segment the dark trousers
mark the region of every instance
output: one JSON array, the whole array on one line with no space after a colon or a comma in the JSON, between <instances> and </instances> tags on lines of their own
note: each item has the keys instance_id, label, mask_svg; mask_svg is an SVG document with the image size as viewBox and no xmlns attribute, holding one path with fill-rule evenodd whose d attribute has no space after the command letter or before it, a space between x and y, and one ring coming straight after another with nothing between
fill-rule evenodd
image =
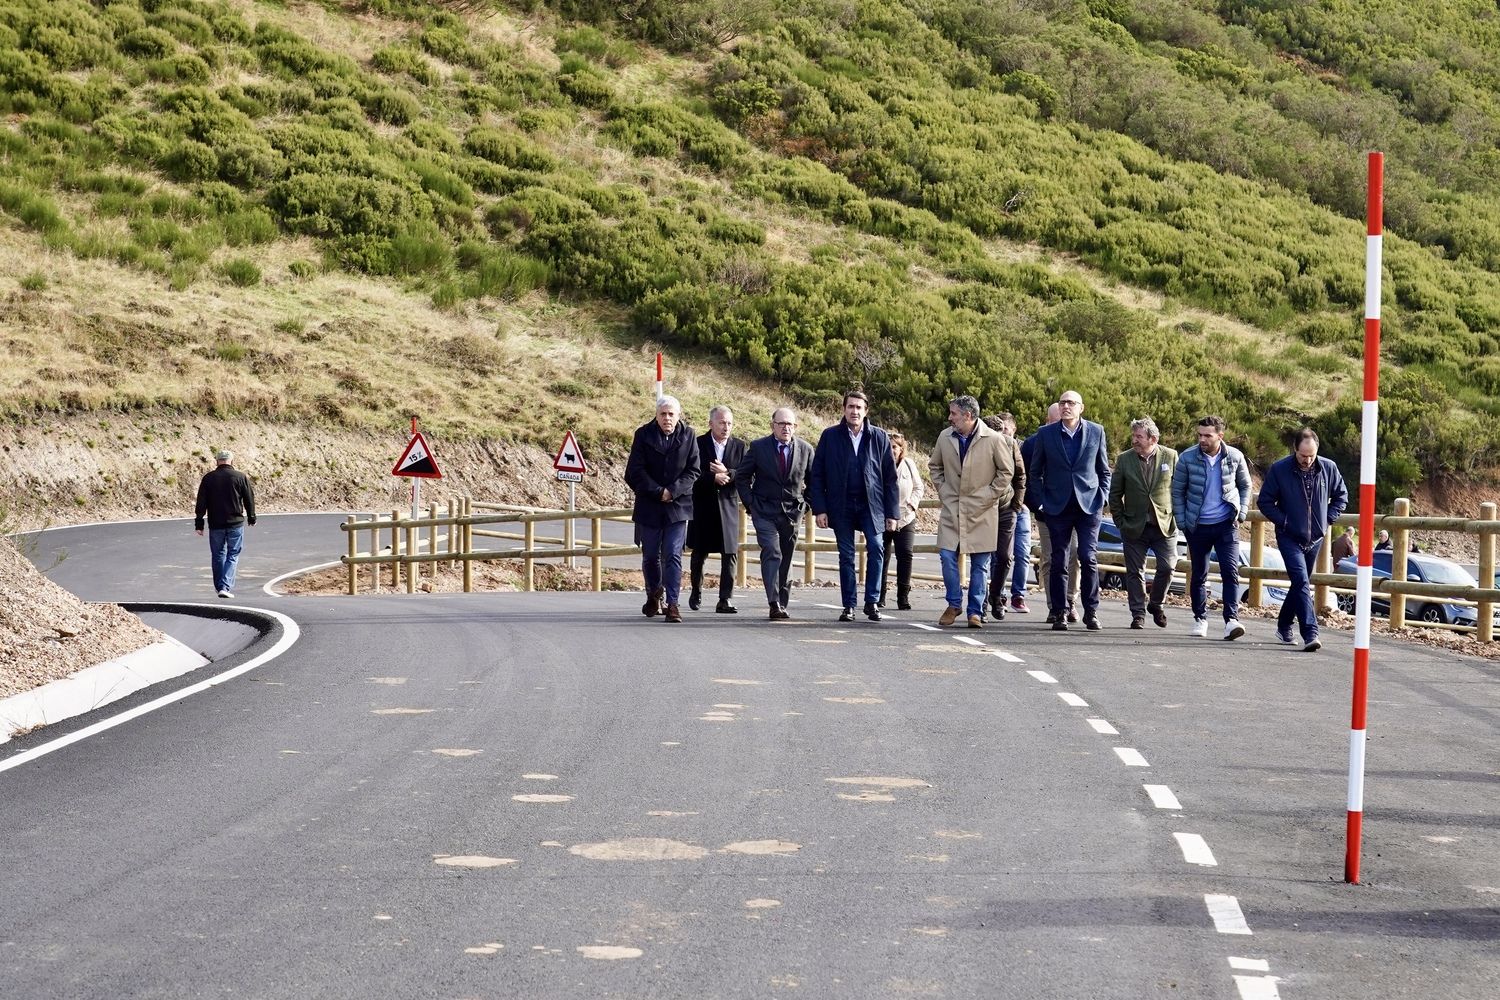
<instances>
[{"instance_id":1,"label":"dark trousers","mask_svg":"<svg viewBox=\"0 0 1500 1000\"><path fill-rule=\"evenodd\" d=\"M1169 539L1154 525L1147 525L1139 539L1123 538L1123 545L1128 602L1133 618L1160 609L1168 592L1177 560L1175 537ZM1155 558L1155 568L1148 600L1144 577L1145 562L1148 552Z\"/></svg>"},{"instance_id":2,"label":"dark trousers","mask_svg":"<svg viewBox=\"0 0 1500 1000\"><path fill-rule=\"evenodd\" d=\"M793 516L783 516L768 518L752 513L751 518L760 552L761 575L769 604L785 607L789 601L789 580L795 552L798 518Z\"/></svg>"},{"instance_id":3,"label":"dark trousers","mask_svg":"<svg viewBox=\"0 0 1500 1000\"><path fill-rule=\"evenodd\" d=\"M1286 565L1289 582L1288 594L1278 613L1278 631L1284 633L1289 631L1294 620L1300 625L1300 633L1304 642L1309 642L1318 636L1319 626L1316 615L1310 581L1322 539L1304 545L1295 540L1282 538L1278 535L1277 546Z\"/></svg>"},{"instance_id":4,"label":"dark trousers","mask_svg":"<svg viewBox=\"0 0 1500 1000\"><path fill-rule=\"evenodd\" d=\"M642 549L642 568L648 596L660 589L665 589L665 604L672 605L679 604L682 569L682 554L685 542L688 521L677 521L658 527L638 526Z\"/></svg>"},{"instance_id":5,"label":"dark trousers","mask_svg":"<svg viewBox=\"0 0 1500 1000\"><path fill-rule=\"evenodd\" d=\"M1044 514L1051 545L1047 587L1051 609L1060 614L1067 609L1068 546L1076 540L1076 553L1080 569L1080 598L1085 616L1096 614L1100 598L1097 553L1098 534L1101 518L1099 513L1089 514L1084 512L1075 499L1071 499L1062 512Z\"/></svg>"},{"instance_id":6,"label":"dark trousers","mask_svg":"<svg viewBox=\"0 0 1500 1000\"><path fill-rule=\"evenodd\" d=\"M916 521L897 530L884 532L884 560L885 568L882 574L879 604L886 604L890 571L893 553L896 571L898 601L905 601L910 591L914 547L916 535Z\"/></svg>"},{"instance_id":7,"label":"dark trousers","mask_svg":"<svg viewBox=\"0 0 1500 1000\"><path fill-rule=\"evenodd\" d=\"M1014 558L1014 541L1017 518L1017 512L1013 509L1007 508L1000 511L997 538L997 546L991 564L988 598L992 608L1001 608L1005 605L1011 585L1011 569Z\"/></svg>"},{"instance_id":8,"label":"dark trousers","mask_svg":"<svg viewBox=\"0 0 1500 1000\"><path fill-rule=\"evenodd\" d=\"M838 547L841 596L844 608L858 607L859 587L855 531L861 531L865 535L866 549L864 586L864 601L868 604L877 603L884 567L883 532L877 529L866 505L862 505L856 511L840 511L837 516L830 512L829 519Z\"/></svg>"},{"instance_id":9,"label":"dark trousers","mask_svg":"<svg viewBox=\"0 0 1500 1000\"><path fill-rule=\"evenodd\" d=\"M1207 603L1207 566L1210 553L1214 554L1220 570L1223 595L1223 617L1226 622L1237 618L1239 594L1237 522L1233 517L1223 521L1206 525L1200 524L1186 533L1191 569L1190 598L1195 619L1206 617Z\"/></svg>"},{"instance_id":10,"label":"dark trousers","mask_svg":"<svg viewBox=\"0 0 1500 1000\"><path fill-rule=\"evenodd\" d=\"M737 553L721 553L721 565L718 600L725 603L731 600L733 593L737 563ZM691 590L693 594L701 594L706 558L712 553L694 548L690 558L690 574Z\"/></svg>"}]
</instances>

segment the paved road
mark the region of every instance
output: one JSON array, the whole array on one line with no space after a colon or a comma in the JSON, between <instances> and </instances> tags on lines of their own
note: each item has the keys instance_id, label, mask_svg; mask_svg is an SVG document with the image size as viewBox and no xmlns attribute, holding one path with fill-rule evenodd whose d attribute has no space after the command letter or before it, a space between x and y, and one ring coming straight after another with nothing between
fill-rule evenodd
<instances>
[{"instance_id":1,"label":"paved road","mask_svg":"<svg viewBox=\"0 0 1500 1000\"><path fill-rule=\"evenodd\" d=\"M298 621L302 637L288 653L232 681L0 775L0 979L5 997L1120 997L1493 997L1500 972L1499 668L1420 647L1377 645L1372 689L1364 886L1341 883L1350 643L1339 634L1315 657L1274 646L1264 621L1237 644L1126 630L1121 606L1105 605L1105 633L1054 635L1033 614L978 633L919 629L939 612L932 594L905 620L838 626L834 611L799 600L791 624L699 613L679 628L641 617L638 594L535 594L262 599L251 585L325 557L338 516L265 518L250 541L239 604L270 606ZM204 546L180 521L48 532L70 554L52 576L89 599L204 600Z\"/></svg>"}]
</instances>

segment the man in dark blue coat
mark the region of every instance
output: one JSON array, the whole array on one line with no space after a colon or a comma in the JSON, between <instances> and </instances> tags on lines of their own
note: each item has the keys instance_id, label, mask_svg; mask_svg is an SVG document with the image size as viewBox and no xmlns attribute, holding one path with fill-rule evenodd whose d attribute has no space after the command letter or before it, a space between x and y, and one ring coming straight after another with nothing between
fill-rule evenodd
<instances>
[{"instance_id":1,"label":"man in dark blue coat","mask_svg":"<svg viewBox=\"0 0 1500 1000\"><path fill-rule=\"evenodd\" d=\"M693 487L700 474L699 450L692 427L681 420L681 404L672 396L659 398L654 420L637 429L626 465L625 481L635 494L633 517L642 550L642 563L647 599L641 611L649 618L661 613L665 601L665 621L682 622L679 604L683 550L688 523L693 517Z\"/></svg>"},{"instance_id":2,"label":"man in dark blue coat","mask_svg":"<svg viewBox=\"0 0 1500 1000\"><path fill-rule=\"evenodd\" d=\"M1049 600L1055 614L1052 629L1062 631L1069 629L1065 616L1068 549L1074 537L1081 571L1081 599L1085 628L1099 631L1097 612L1100 597L1097 558L1099 525L1109 492L1112 467L1103 426L1082 419L1083 401L1078 393L1069 389L1059 396L1060 419L1038 430L1028 461L1027 505L1038 511L1050 534L1050 562L1047 581Z\"/></svg>"},{"instance_id":3,"label":"man in dark blue coat","mask_svg":"<svg viewBox=\"0 0 1500 1000\"><path fill-rule=\"evenodd\" d=\"M809 477L809 500L819 528L833 527L838 546L842 605L841 622L853 622L858 593L854 531L859 530L865 535L866 549L864 614L872 621L883 620L877 606L884 567L883 531L895 531L899 516L899 483L887 432L867 422L868 400L862 391L852 390L843 397L844 420L823 432L816 449Z\"/></svg>"},{"instance_id":4,"label":"man in dark blue coat","mask_svg":"<svg viewBox=\"0 0 1500 1000\"><path fill-rule=\"evenodd\" d=\"M1309 579L1320 547L1330 525L1342 514L1348 502L1347 488L1335 463L1318 455L1319 438L1313 428L1303 427L1295 435L1292 454L1272 464L1265 477L1258 499L1258 508L1276 527L1276 542L1287 568L1290 587L1278 615L1278 637L1282 643L1293 644L1292 627L1294 620L1299 624L1304 651L1313 652L1322 647Z\"/></svg>"}]
</instances>

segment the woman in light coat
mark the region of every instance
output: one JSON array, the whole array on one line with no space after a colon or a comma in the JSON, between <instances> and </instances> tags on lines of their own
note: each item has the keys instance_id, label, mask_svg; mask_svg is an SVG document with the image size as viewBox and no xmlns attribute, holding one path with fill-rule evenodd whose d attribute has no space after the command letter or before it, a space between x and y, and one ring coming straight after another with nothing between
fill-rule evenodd
<instances>
[{"instance_id":1,"label":"woman in light coat","mask_svg":"<svg viewBox=\"0 0 1500 1000\"><path fill-rule=\"evenodd\" d=\"M894 550L897 573L897 606L899 610L911 610L909 597L916 529L915 522L919 506L924 496L925 487L920 470L915 461L907 456L907 443L904 435L893 431L890 435L899 488L899 506L900 516L896 530L884 532L885 566L879 603L882 608L886 606L889 574Z\"/></svg>"}]
</instances>

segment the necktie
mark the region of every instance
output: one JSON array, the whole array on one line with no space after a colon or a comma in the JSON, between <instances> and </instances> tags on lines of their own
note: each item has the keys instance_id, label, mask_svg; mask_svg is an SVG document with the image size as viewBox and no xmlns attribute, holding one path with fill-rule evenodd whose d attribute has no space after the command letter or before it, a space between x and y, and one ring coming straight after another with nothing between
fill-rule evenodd
<instances>
[{"instance_id":1,"label":"necktie","mask_svg":"<svg viewBox=\"0 0 1500 1000\"><path fill-rule=\"evenodd\" d=\"M788 458L786 445L782 444L778 446L779 466L781 475L785 478L789 472Z\"/></svg>"}]
</instances>

